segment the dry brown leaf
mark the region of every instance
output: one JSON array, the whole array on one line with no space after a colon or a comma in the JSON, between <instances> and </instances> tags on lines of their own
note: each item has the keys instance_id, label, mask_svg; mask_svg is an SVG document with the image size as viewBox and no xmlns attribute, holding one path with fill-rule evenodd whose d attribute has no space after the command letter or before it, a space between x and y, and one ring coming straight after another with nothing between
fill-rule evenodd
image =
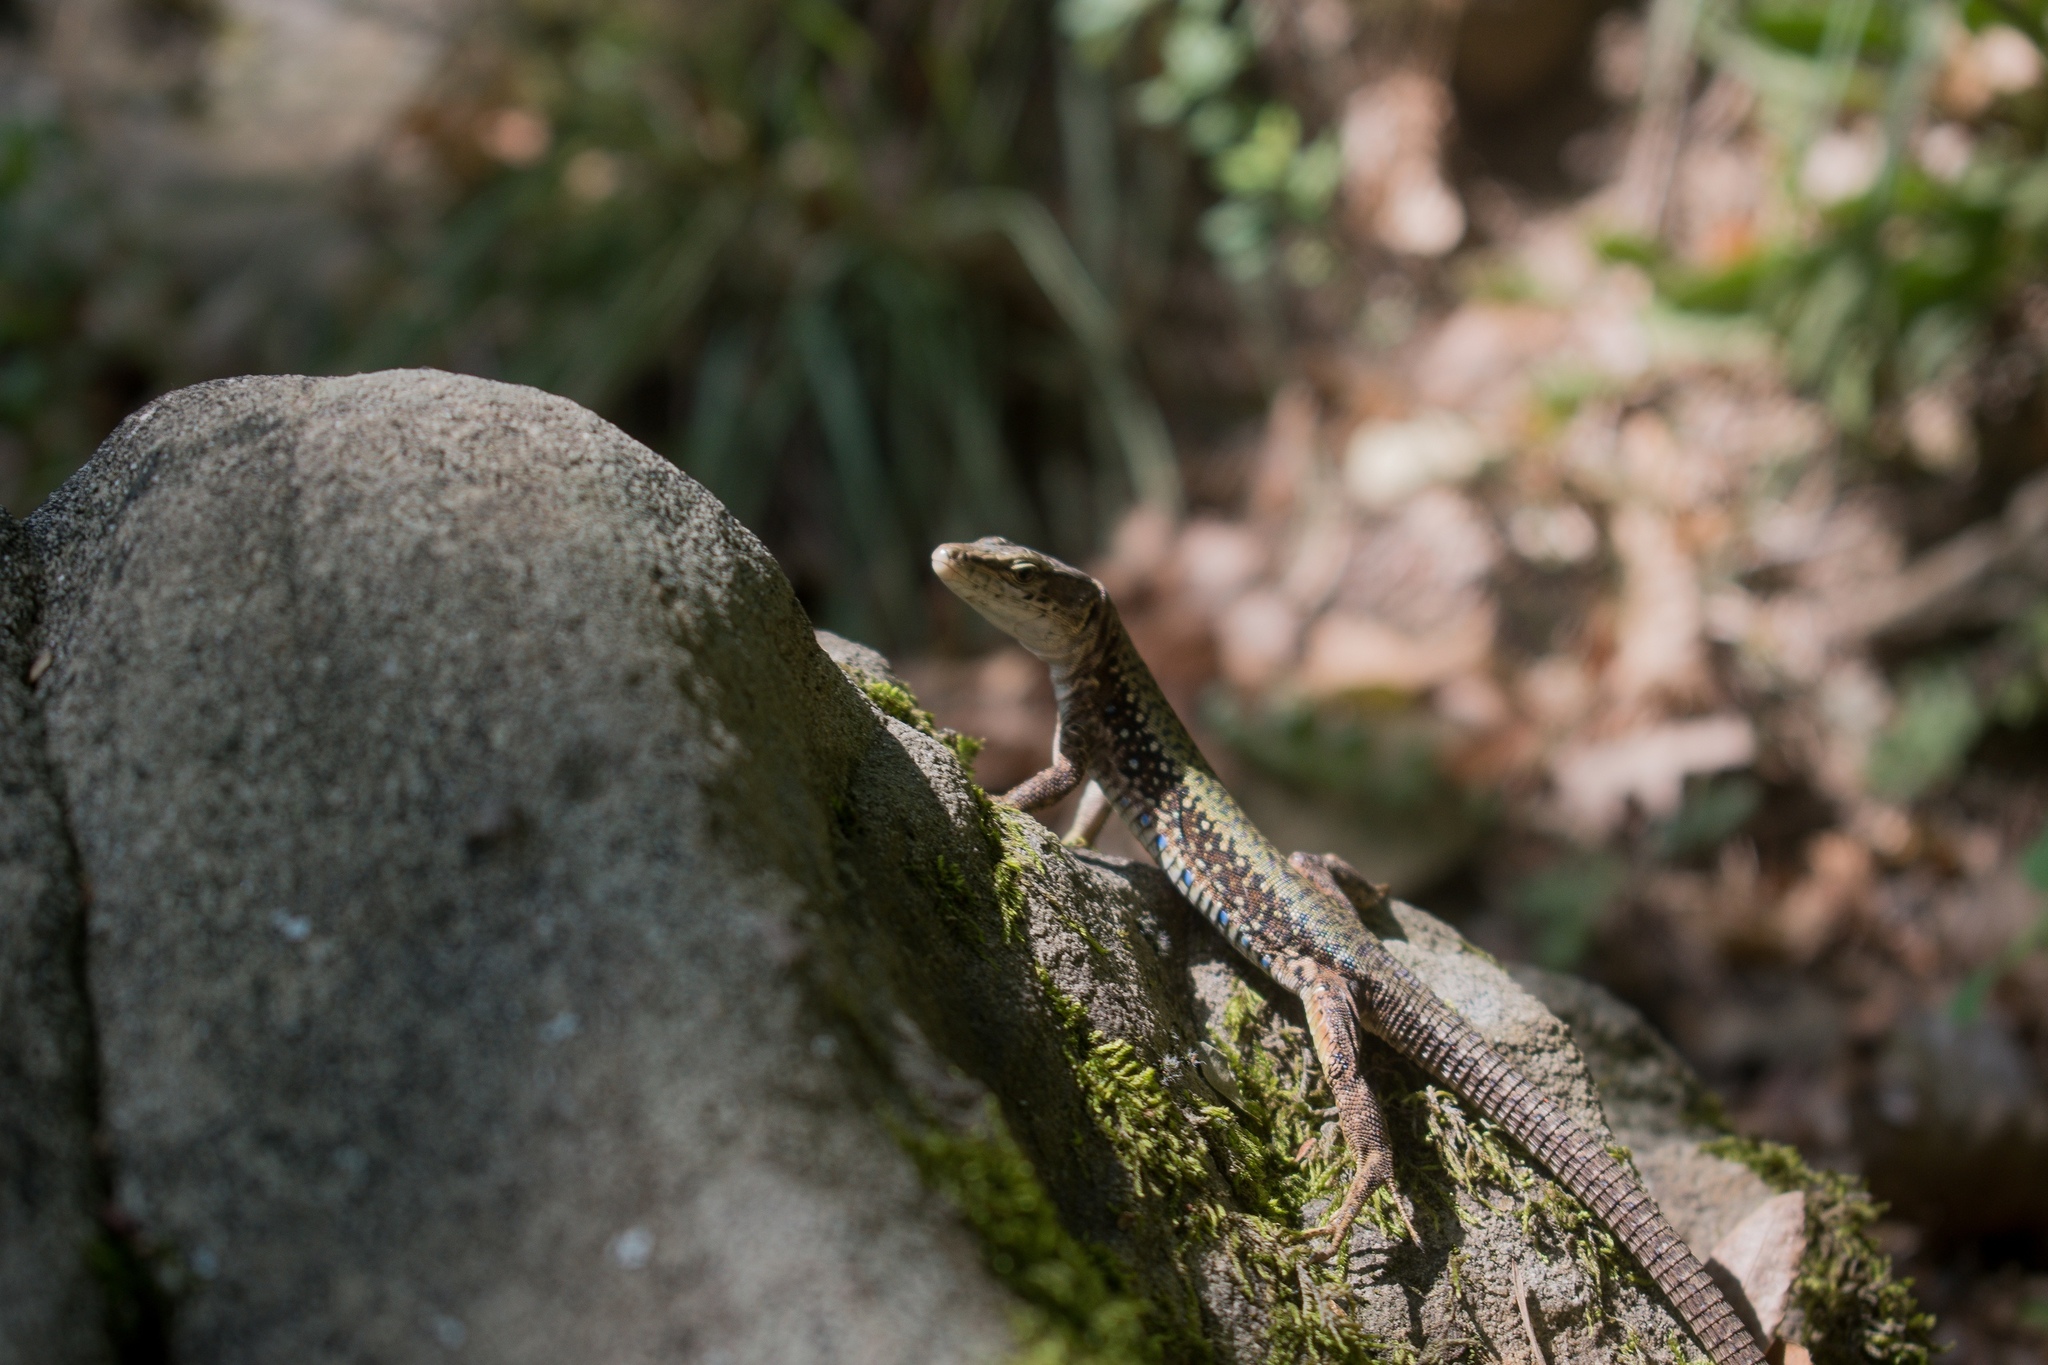
<instances>
[{"instance_id":1,"label":"dry brown leaf","mask_svg":"<svg viewBox=\"0 0 2048 1365\"><path fill-rule=\"evenodd\" d=\"M1215 626L1220 665L1225 678L1234 686L1248 692L1262 690L1277 681L1294 662L1299 650L1303 625L1302 613L1291 599L1279 591L1257 587L1239 598L1219 616Z\"/></svg>"},{"instance_id":2,"label":"dry brown leaf","mask_svg":"<svg viewBox=\"0 0 2048 1365\"><path fill-rule=\"evenodd\" d=\"M1566 565L1580 563L1592 557L1599 547L1599 530L1591 516L1575 503L1565 502L1553 506L1531 503L1515 507L1508 520L1508 540L1519 555L1535 563L1551 565Z\"/></svg>"},{"instance_id":3,"label":"dry brown leaf","mask_svg":"<svg viewBox=\"0 0 2048 1365\"><path fill-rule=\"evenodd\" d=\"M1280 589L1308 614L1321 610L1341 583L1354 552L1354 529L1346 516L1326 509L1325 514L1310 518L1289 543L1278 548L1284 565L1280 572Z\"/></svg>"},{"instance_id":4,"label":"dry brown leaf","mask_svg":"<svg viewBox=\"0 0 2048 1365\"><path fill-rule=\"evenodd\" d=\"M1328 612L1311 626L1297 682L1309 696L1325 697L1374 690L1417 692L1484 665L1491 652L1495 629L1495 614L1491 602L1482 602L1427 635L1406 634L1373 617L1341 610Z\"/></svg>"},{"instance_id":5,"label":"dry brown leaf","mask_svg":"<svg viewBox=\"0 0 2048 1365\"><path fill-rule=\"evenodd\" d=\"M1446 320L1420 351L1414 369L1419 399L1433 407L1466 412L1492 410L1515 403L1526 388L1528 373L1537 362L1553 353L1565 337L1567 321L1551 310L1522 305L1475 303L1462 306Z\"/></svg>"},{"instance_id":6,"label":"dry brown leaf","mask_svg":"<svg viewBox=\"0 0 2048 1365\"><path fill-rule=\"evenodd\" d=\"M1150 586L1169 564L1176 545L1177 527L1173 516L1153 502L1138 502L1113 531L1108 554L1091 569L1115 599L1124 600Z\"/></svg>"},{"instance_id":7,"label":"dry brown leaf","mask_svg":"<svg viewBox=\"0 0 2048 1365\"><path fill-rule=\"evenodd\" d=\"M1408 501L1394 518L1376 525L1358 538L1332 600L1334 607L1374 618L1411 635L1429 635L1468 612L1487 594L1484 581L1498 562L1501 546L1488 517L1472 500L1446 489L1428 489Z\"/></svg>"},{"instance_id":8,"label":"dry brown leaf","mask_svg":"<svg viewBox=\"0 0 2048 1365\"><path fill-rule=\"evenodd\" d=\"M1950 21L1943 64L1934 91L1935 102L1944 111L1969 120L1983 114L1999 96L2024 92L2041 81L2042 63L2038 48L2019 31L2006 24L1992 24L1974 35L1962 26Z\"/></svg>"},{"instance_id":9,"label":"dry brown leaf","mask_svg":"<svg viewBox=\"0 0 2048 1365\"><path fill-rule=\"evenodd\" d=\"M1827 626L1830 638L1850 643L1888 634L1926 634L1963 624L1984 624L2010 614L2010 607L2032 603L2038 592L2040 566L2034 560L2048 525L2048 475L2036 475L2014 492L2001 518L1973 525L1898 568L1893 541L1885 542L1893 556L1879 572L1841 573L1828 583ZM1987 581L2000 570L2016 570L2024 585L2018 593L1987 592Z\"/></svg>"},{"instance_id":10,"label":"dry brown leaf","mask_svg":"<svg viewBox=\"0 0 2048 1365\"><path fill-rule=\"evenodd\" d=\"M1754 760L1756 746L1754 728L1744 715L1727 714L1649 726L1610 740L1564 747L1554 756L1551 765L1561 816L1567 825L1582 836L1597 839L1613 831L1626 816L1631 800L1653 818L1667 816L1678 809L1686 776L1746 767Z\"/></svg>"},{"instance_id":11,"label":"dry brown leaf","mask_svg":"<svg viewBox=\"0 0 2048 1365\"><path fill-rule=\"evenodd\" d=\"M1806 852L1808 871L1783 899L1778 910L1779 934L1789 954L1797 961L1809 961L1833 938L1839 926L1861 905L1872 884L1875 866L1870 850L1863 843L1839 832L1828 831L1810 839Z\"/></svg>"},{"instance_id":12,"label":"dry brown leaf","mask_svg":"<svg viewBox=\"0 0 2048 1365\"><path fill-rule=\"evenodd\" d=\"M1464 234L1467 220L1461 203L1442 178L1440 166L1445 133L1453 112L1451 97L1441 80L1417 71L1399 71L1359 87L1348 99L1340 129L1347 214L1354 228L1395 252L1426 257L1440 256L1458 244Z\"/></svg>"},{"instance_id":13,"label":"dry brown leaf","mask_svg":"<svg viewBox=\"0 0 2048 1365\"><path fill-rule=\"evenodd\" d=\"M1516 687L1517 698L1525 713L1539 725L1554 733L1569 731L1586 718L1597 696L1583 660L1571 655L1551 655L1538 660L1523 671Z\"/></svg>"},{"instance_id":14,"label":"dry brown leaf","mask_svg":"<svg viewBox=\"0 0 2048 1365\"><path fill-rule=\"evenodd\" d=\"M1696 566L1681 545L1669 520L1643 506L1624 506L1613 518L1612 538L1624 570L1624 588L1617 628L1617 650L1604 678L1609 695L1624 709L1654 698L1686 698L1698 696L1705 688L1704 613Z\"/></svg>"},{"instance_id":15,"label":"dry brown leaf","mask_svg":"<svg viewBox=\"0 0 2048 1365\"><path fill-rule=\"evenodd\" d=\"M1262 576L1269 563L1269 541L1246 525L1209 518L1198 518L1186 525L1173 552L1170 575L1185 603L1204 615L1220 611Z\"/></svg>"},{"instance_id":16,"label":"dry brown leaf","mask_svg":"<svg viewBox=\"0 0 2048 1365\"><path fill-rule=\"evenodd\" d=\"M1505 694L1493 678L1481 673L1468 673L1450 678L1437 688L1433 701L1435 712L1452 724L1469 731L1489 731L1507 724L1513 717Z\"/></svg>"},{"instance_id":17,"label":"dry brown leaf","mask_svg":"<svg viewBox=\"0 0 2048 1365\"><path fill-rule=\"evenodd\" d=\"M1733 1276L1740 1286L1765 1341L1771 1339L1782 1324L1796 1272L1806 1246L1804 1194L1795 1190L1764 1201L1724 1236L1709 1257L1710 1270L1717 1265Z\"/></svg>"},{"instance_id":18,"label":"dry brown leaf","mask_svg":"<svg viewBox=\"0 0 2048 1365\"><path fill-rule=\"evenodd\" d=\"M1391 508L1432 485L1464 483L1478 473L1495 453L1482 433L1469 421L1453 413L1430 411L1404 421L1365 424L1356 430L1348 442L1344 463L1345 490L1362 506L1373 509Z\"/></svg>"},{"instance_id":19,"label":"dry brown leaf","mask_svg":"<svg viewBox=\"0 0 2048 1365\"><path fill-rule=\"evenodd\" d=\"M1265 431L1252 476L1248 503L1254 520L1280 522L1293 513L1314 469L1319 413L1313 390L1305 382L1295 381L1284 385L1273 399L1268 412Z\"/></svg>"}]
</instances>

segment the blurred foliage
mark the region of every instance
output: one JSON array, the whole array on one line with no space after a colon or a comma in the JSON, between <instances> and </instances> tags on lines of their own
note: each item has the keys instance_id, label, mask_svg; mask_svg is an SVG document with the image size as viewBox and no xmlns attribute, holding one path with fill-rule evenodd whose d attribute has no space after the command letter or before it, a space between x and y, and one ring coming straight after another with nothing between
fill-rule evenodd
<instances>
[{"instance_id":1,"label":"blurred foliage","mask_svg":"<svg viewBox=\"0 0 2048 1365\"><path fill-rule=\"evenodd\" d=\"M935 541L999 532L1080 557L1134 496L1177 510L1181 494L1170 436L1131 347L1173 261L1194 239L1179 146L1138 129L1072 56L1045 9L1004 0L667 5L641 0L527 0L472 28L382 164L348 187L307 187L357 230L345 269L313 270L280 213L278 255L302 259L211 315L177 272L220 274L220 263L179 263L165 204L129 205L144 251L124 245L117 169L98 163L56 116L0 123L0 442L0 496L23 511L79 462L115 419L157 390L217 373L266 368L330 372L422 363L536 385L591 405L677 460L776 545L823 623L892 647L914 643L925 627L921 562ZM187 344L194 333L230 335L213 351ZM131 294L155 310L134 326ZM1084 230L1078 247L1054 209Z\"/></svg>"},{"instance_id":2,"label":"blurred foliage","mask_svg":"<svg viewBox=\"0 0 2048 1365\"><path fill-rule=\"evenodd\" d=\"M1695 778L1688 781L1681 807L1656 830L1656 849L1660 857L1671 859L1690 857L1716 848L1747 825L1762 804L1762 787L1746 774L1729 774L1706 779Z\"/></svg>"},{"instance_id":3,"label":"blurred foliage","mask_svg":"<svg viewBox=\"0 0 2048 1365\"><path fill-rule=\"evenodd\" d=\"M536 2L513 11L511 32L482 58L512 115L539 119L538 147L482 174L438 226L394 258L338 363L346 369L428 361L535 384L607 412L655 407L634 423L758 529L776 494L801 485L810 538L833 545L818 581L824 623L891 644L915 638L923 620L917 570L931 543L996 532L1081 553L1116 506L1133 494L1177 506L1178 480L1164 423L1133 372L1121 316L1029 183L1062 153L1032 144L1026 112L1048 81L1052 37L1033 8L995 0L843 9L825 0L673 7L614 0L582 5Z\"/></svg>"},{"instance_id":4,"label":"blurred foliage","mask_svg":"<svg viewBox=\"0 0 2048 1365\"><path fill-rule=\"evenodd\" d=\"M2020 729L2038 720L2048 702L2048 601L2038 602L2002 632L1984 652L1988 662L1987 681L1983 687L1991 714L2001 723Z\"/></svg>"},{"instance_id":5,"label":"blurred foliage","mask_svg":"<svg viewBox=\"0 0 2048 1365\"><path fill-rule=\"evenodd\" d=\"M1982 733L1985 719L1969 676L1959 664L1924 664L1907 675L1892 721L1878 738L1869 756L1867 778L1870 789L1880 796L1904 803L1957 776L1968 753Z\"/></svg>"},{"instance_id":6,"label":"blurred foliage","mask_svg":"<svg viewBox=\"0 0 2048 1365\"><path fill-rule=\"evenodd\" d=\"M1892 801L1911 802L1953 780L1994 722L2022 729L2038 720L2048 693L2048 603L2040 603L1967 656L1919 660L1905 672L1892 718L1870 749L1866 779L1872 793Z\"/></svg>"},{"instance_id":7,"label":"blurred foliage","mask_svg":"<svg viewBox=\"0 0 2048 1365\"><path fill-rule=\"evenodd\" d=\"M346 183L285 191L223 183L205 193L242 203L233 244L179 220L180 205L136 191L57 115L0 115L0 499L25 512L123 415L160 390L223 373L429 365L535 385L598 409L690 470L777 550L821 623L896 649L917 644L928 625L922 560L933 542L997 532L1081 558L1134 497L1177 511L1182 497L1172 441L1133 341L1173 305L1187 267L1211 255L1227 274L1250 279L1281 258L1298 283L1323 279L1337 259L1323 231L1340 172L1335 142L1270 93L1256 65L1255 6L1223 0L1066 0L1056 9L1001 0L722 0L681 7L644 0L516 0L467 32L380 161ZM308 215L343 225L319 245L301 238ZM275 240L250 247L245 234L268 211Z\"/></svg>"},{"instance_id":8,"label":"blurred foliage","mask_svg":"<svg viewBox=\"0 0 2048 1365\"><path fill-rule=\"evenodd\" d=\"M26 473L58 464L67 470L103 433L95 391L112 359L84 315L90 282L116 252L108 216L99 200L85 153L60 119L28 111L0 117L0 476L10 469ZM54 480L46 475L26 492L39 497Z\"/></svg>"},{"instance_id":9,"label":"blurred foliage","mask_svg":"<svg viewBox=\"0 0 2048 1365\"><path fill-rule=\"evenodd\" d=\"M1603 920L1628 883L1628 868L1621 858L1605 851L1573 852L1522 882L1513 893L1514 909L1531 930L1533 955L1541 965L1565 971L1577 967L1586 955Z\"/></svg>"},{"instance_id":10,"label":"blurred foliage","mask_svg":"<svg viewBox=\"0 0 2048 1365\"><path fill-rule=\"evenodd\" d=\"M2048 908L2043 908L2032 924L2020 933L1995 956L1971 973L1958 988L1951 1007L1952 1016L1960 1023L1973 1023L1982 1015L1985 1004L1999 980L2034 953L2048 948ZM2048 897L2048 824L2044 826L2020 856L2019 868L2026 882L2038 896Z\"/></svg>"},{"instance_id":11,"label":"blurred foliage","mask_svg":"<svg viewBox=\"0 0 2048 1365\"><path fill-rule=\"evenodd\" d=\"M1957 6L1920 0L1709 0L1697 42L1709 62L1734 74L1759 95L1763 120L1782 145L1795 201L1805 202L1811 225L1794 240L1767 241L1712 267L1675 261L1651 244L1616 241L1609 250L1650 264L1665 297L1683 309L1754 313L1779 331L1792 377L1824 398L1836 420L1852 434L1866 431L1887 402L1964 375L1988 350L1990 329L2021 284L2039 277L2048 255L2048 102L2037 89L1993 101L1969 145L1967 164L1937 176L1915 152L1952 26L2016 25L2038 44L2042 41L2042 0L2001 0ZM1849 120L1872 120L1881 131L1882 161L1867 187L1831 204L1814 202L1795 187L1817 140Z\"/></svg>"},{"instance_id":12,"label":"blurred foliage","mask_svg":"<svg viewBox=\"0 0 2048 1365\"><path fill-rule=\"evenodd\" d=\"M1306 287L1324 282L1334 270L1337 249L1323 227L1343 172L1337 141L1329 129L1308 137L1301 112L1265 89L1255 70L1260 10L1252 4L1217 0L1062 0L1058 19L1085 63L1124 74L1133 112L1146 127L1173 130L1190 151L1201 158L1211 185L1221 197L1200 218L1200 236L1228 275L1244 282L1262 277L1273 267L1278 244L1290 280Z\"/></svg>"},{"instance_id":13,"label":"blurred foliage","mask_svg":"<svg viewBox=\"0 0 2048 1365\"><path fill-rule=\"evenodd\" d=\"M1247 705L1219 687L1206 697L1202 718L1244 758L1268 774L1302 790L1339 799L1358 808L1398 819L1459 802L1459 793L1439 763L1437 732L1425 719L1406 709L1369 712L1345 706L1318 707L1294 701L1265 706Z\"/></svg>"}]
</instances>

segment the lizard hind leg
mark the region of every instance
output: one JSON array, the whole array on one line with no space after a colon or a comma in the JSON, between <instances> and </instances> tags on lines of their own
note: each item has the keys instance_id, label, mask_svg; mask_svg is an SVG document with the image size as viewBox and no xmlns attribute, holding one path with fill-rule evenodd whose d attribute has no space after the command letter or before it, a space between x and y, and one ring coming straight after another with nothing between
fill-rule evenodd
<instances>
[{"instance_id":1,"label":"lizard hind leg","mask_svg":"<svg viewBox=\"0 0 2048 1365\"><path fill-rule=\"evenodd\" d=\"M1072 824L1062 843L1069 847L1091 848L1110 816L1112 808L1108 797L1099 783L1090 779L1084 789L1080 803Z\"/></svg>"},{"instance_id":2,"label":"lizard hind leg","mask_svg":"<svg viewBox=\"0 0 2048 1365\"><path fill-rule=\"evenodd\" d=\"M1317 1257L1326 1260L1345 1245L1350 1228L1373 1192L1384 1185L1393 1193L1395 1205L1412 1241L1421 1243L1395 1181L1385 1121L1379 1102L1361 1072L1358 1055L1359 1018L1348 980L1335 970L1319 965L1307 968L1299 994L1304 1003L1316 1052L1337 1103L1339 1123L1355 1163L1354 1177L1334 1214L1322 1227L1306 1230L1302 1237L1328 1237L1330 1246Z\"/></svg>"},{"instance_id":3,"label":"lizard hind leg","mask_svg":"<svg viewBox=\"0 0 2048 1365\"><path fill-rule=\"evenodd\" d=\"M1335 854L1313 854L1299 851L1290 855L1290 863L1295 870L1334 898L1351 904L1360 915L1365 915L1385 904L1389 897L1388 887L1370 882L1344 859Z\"/></svg>"}]
</instances>

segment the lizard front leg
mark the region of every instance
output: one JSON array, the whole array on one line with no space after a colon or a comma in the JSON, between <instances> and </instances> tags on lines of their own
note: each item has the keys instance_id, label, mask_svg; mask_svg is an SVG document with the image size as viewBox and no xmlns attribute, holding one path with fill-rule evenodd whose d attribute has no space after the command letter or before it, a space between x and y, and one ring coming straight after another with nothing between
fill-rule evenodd
<instances>
[{"instance_id":1,"label":"lizard front leg","mask_svg":"<svg viewBox=\"0 0 2048 1365\"><path fill-rule=\"evenodd\" d=\"M1083 776L1082 769L1065 756L1058 756L1052 765L1002 794L997 800L1027 812L1039 810L1060 800L1079 784Z\"/></svg>"},{"instance_id":2,"label":"lizard front leg","mask_svg":"<svg viewBox=\"0 0 2048 1365\"><path fill-rule=\"evenodd\" d=\"M1317 1056L1336 1102L1340 1126L1355 1163L1353 1179L1334 1214L1322 1227L1306 1230L1303 1237L1329 1237L1329 1246L1317 1259L1327 1259L1344 1246L1350 1227L1374 1191L1383 1185L1395 1194L1395 1204L1412 1240L1420 1242L1396 1186L1385 1120L1377 1098L1361 1072L1358 1053L1360 1022L1350 980L1333 968L1303 960L1290 965L1288 984L1303 1001Z\"/></svg>"}]
</instances>

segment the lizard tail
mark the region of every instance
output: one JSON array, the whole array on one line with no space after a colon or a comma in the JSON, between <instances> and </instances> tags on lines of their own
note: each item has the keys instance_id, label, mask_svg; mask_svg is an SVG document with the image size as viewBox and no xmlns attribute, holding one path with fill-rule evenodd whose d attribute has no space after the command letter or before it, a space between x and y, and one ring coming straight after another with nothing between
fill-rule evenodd
<instances>
[{"instance_id":1,"label":"lizard tail","mask_svg":"<svg viewBox=\"0 0 2048 1365\"><path fill-rule=\"evenodd\" d=\"M1627 1166L1610 1154L1601 1142L1509 1064L1466 1021L1419 982L1385 948L1375 945L1375 960L1358 989L1367 996L1373 1029L1460 1095L1493 1118L1544 1165L1568 1191L1592 1209L1648 1273L1717 1365L1765 1365L1765 1356L1748 1327Z\"/></svg>"}]
</instances>

